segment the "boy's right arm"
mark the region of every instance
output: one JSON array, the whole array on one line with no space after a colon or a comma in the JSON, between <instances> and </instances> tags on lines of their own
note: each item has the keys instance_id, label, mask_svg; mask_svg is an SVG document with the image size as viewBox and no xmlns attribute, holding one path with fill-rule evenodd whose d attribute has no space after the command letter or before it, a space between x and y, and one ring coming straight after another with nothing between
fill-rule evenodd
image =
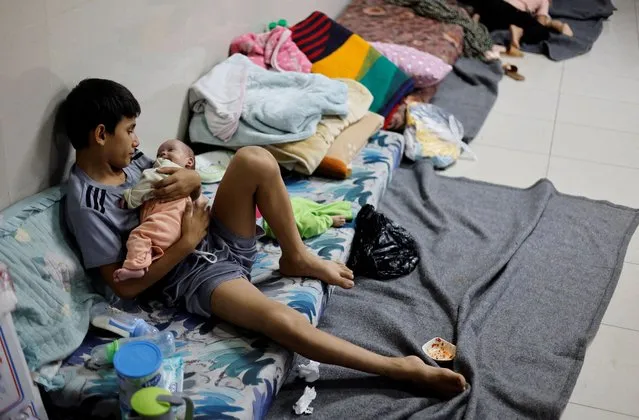
<instances>
[{"instance_id":1,"label":"boy's right arm","mask_svg":"<svg viewBox=\"0 0 639 420\"><path fill-rule=\"evenodd\" d=\"M100 274L105 283L110 287L117 296L123 299L133 299L145 290L153 285L166 276L170 271L193 251L197 245L189 242L187 238L182 237L181 239L165 251L163 257L156 260L152 263L147 272L142 278L119 282L114 282L114 272L122 267L122 263L117 263L106 265L99 267Z\"/></svg>"},{"instance_id":2,"label":"boy's right arm","mask_svg":"<svg viewBox=\"0 0 639 420\"><path fill-rule=\"evenodd\" d=\"M121 267L122 263L107 264L99 267L101 276L119 298L128 299L134 298L166 276L174 267L195 250L197 246L207 234L210 217L208 211L202 206L195 206L189 199L182 220L182 231L180 240L166 250L163 256L152 263L147 272L142 278L115 283L113 273Z\"/></svg>"},{"instance_id":3,"label":"boy's right arm","mask_svg":"<svg viewBox=\"0 0 639 420\"><path fill-rule=\"evenodd\" d=\"M161 279L186 257L190 254L207 234L208 229L209 215L202 206L194 207L189 201L182 220L182 234L178 242L166 250L164 256L153 263L144 277L126 282L113 283L113 272L121 267L126 249L120 232L111 225L104 215L99 212L88 209L76 209L67 213L67 223L81 251L84 265L86 269L97 269L107 285L120 297L129 299L134 297Z\"/></svg>"}]
</instances>

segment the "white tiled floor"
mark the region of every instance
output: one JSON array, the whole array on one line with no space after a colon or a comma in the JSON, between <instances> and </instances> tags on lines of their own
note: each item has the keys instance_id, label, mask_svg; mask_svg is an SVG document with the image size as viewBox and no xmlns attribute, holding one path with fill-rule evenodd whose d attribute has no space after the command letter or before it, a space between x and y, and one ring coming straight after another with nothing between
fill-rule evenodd
<instances>
[{"instance_id":1,"label":"white tiled floor","mask_svg":"<svg viewBox=\"0 0 639 420\"><path fill-rule=\"evenodd\" d=\"M470 146L480 158L478 162L462 160L444 173L451 176L465 176L492 182L522 187L529 186L541 177L547 177L563 192L639 207L639 0L616 0L618 11L606 24L602 35L589 54L557 64L543 57L528 54L516 63L527 80L520 83L506 78L500 83L498 100L479 136ZM584 365L569 404L562 418L566 420L617 420L639 418L639 286L639 234L635 234L628 251L621 278L598 333L588 350Z\"/></svg>"}]
</instances>

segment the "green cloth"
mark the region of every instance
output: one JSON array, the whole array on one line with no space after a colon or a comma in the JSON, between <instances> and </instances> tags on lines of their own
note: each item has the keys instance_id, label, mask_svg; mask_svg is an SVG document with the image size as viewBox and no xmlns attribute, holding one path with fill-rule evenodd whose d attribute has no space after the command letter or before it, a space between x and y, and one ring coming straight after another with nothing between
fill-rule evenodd
<instances>
[{"instance_id":1,"label":"green cloth","mask_svg":"<svg viewBox=\"0 0 639 420\"><path fill-rule=\"evenodd\" d=\"M350 202L342 201L320 204L310 200L298 197L294 197L290 199L297 227L300 234L303 239L314 237L326 232L333 224L332 216L343 216L348 220L352 220L353 217L352 206ZM275 238L275 236L269 225L264 220L263 227L268 237Z\"/></svg>"},{"instance_id":2,"label":"green cloth","mask_svg":"<svg viewBox=\"0 0 639 420\"><path fill-rule=\"evenodd\" d=\"M458 7L447 3L446 0L386 0L386 2L398 6L409 7L416 13L421 16L428 17L444 23L460 25L464 30L464 50L463 52L465 56L483 59L485 52L492 49L493 42L489 32L485 26L472 20L465 11Z\"/></svg>"}]
</instances>

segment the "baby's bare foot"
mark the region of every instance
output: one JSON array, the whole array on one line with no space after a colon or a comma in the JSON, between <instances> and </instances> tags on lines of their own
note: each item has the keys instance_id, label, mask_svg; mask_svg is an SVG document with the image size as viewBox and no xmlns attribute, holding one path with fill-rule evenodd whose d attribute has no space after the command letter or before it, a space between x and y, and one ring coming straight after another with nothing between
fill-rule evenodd
<instances>
[{"instance_id":1,"label":"baby's bare foot","mask_svg":"<svg viewBox=\"0 0 639 420\"><path fill-rule=\"evenodd\" d=\"M292 256L283 255L280 259L280 271L284 276L301 277L310 277L318 279L332 285L337 285L343 288L350 288L354 286L353 277L353 272L343 264L332 261L325 260L305 250L301 255Z\"/></svg>"},{"instance_id":2,"label":"baby's bare foot","mask_svg":"<svg viewBox=\"0 0 639 420\"><path fill-rule=\"evenodd\" d=\"M399 359L400 367L400 373L393 379L407 380L424 387L436 394L445 398L450 398L464 391L467 382L463 376L448 369L429 366L416 356L409 356Z\"/></svg>"},{"instance_id":3,"label":"baby's bare foot","mask_svg":"<svg viewBox=\"0 0 639 420\"><path fill-rule=\"evenodd\" d=\"M143 277L146 272L147 271L142 269L138 270L133 270L125 268L121 268L114 272L114 281L117 282Z\"/></svg>"},{"instance_id":4,"label":"baby's bare foot","mask_svg":"<svg viewBox=\"0 0 639 420\"><path fill-rule=\"evenodd\" d=\"M332 216L332 218L333 222L332 227L336 227L336 228L344 226L346 223L346 218L343 216Z\"/></svg>"}]
</instances>

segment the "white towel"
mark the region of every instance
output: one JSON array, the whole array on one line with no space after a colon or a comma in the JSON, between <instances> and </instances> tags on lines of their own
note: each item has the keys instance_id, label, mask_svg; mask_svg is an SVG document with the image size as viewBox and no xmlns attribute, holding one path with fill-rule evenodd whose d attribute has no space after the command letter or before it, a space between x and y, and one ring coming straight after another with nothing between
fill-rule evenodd
<instances>
[{"instance_id":1,"label":"white towel","mask_svg":"<svg viewBox=\"0 0 639 420\"><path fill-rule=\"evenodd\" d=\"M228 60L215 67L195 82L189 92L189 102L192 110L197 113L204 113L209 130L217 137L226 142L230 139L237 130L244 102L245 88L248 68L242 63L235 63Z\"/></svg>"}]
</instances>

